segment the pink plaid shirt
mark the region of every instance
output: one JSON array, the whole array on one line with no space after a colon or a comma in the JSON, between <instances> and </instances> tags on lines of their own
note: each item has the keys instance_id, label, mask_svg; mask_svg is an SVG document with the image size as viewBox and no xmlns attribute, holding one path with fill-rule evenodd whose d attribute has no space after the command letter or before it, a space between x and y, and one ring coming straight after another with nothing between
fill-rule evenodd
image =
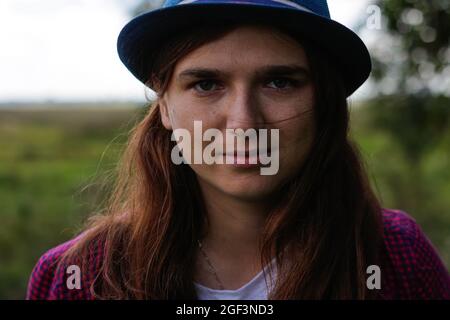
<instances>
[{"instance_id":1,"label":"pink plaid shirt","mask_svg":"<svg viewBox=\"0 0 450 320\"><path fill-rule=\"evenodd\" d=\"M378 291L380 299L445 299L450 300L450 276L433 246L421 230L413 218L403 211L388 209L383 209L384 239L381 251L381 289L373 289ZM29 281L26 298L31 300L46 299L53 300L57 299L72 300L76 299L93 300L94 298L90 291L90 286L99 272L103 255L103 245L98 242L90 244L90 271L81 275L81 289L69 289L66 284L67 277L66 266L61 266L58 260L60 256L78 240L80 235L50 250L43 254L32 271Z\"/></svg>"}]
</instances>

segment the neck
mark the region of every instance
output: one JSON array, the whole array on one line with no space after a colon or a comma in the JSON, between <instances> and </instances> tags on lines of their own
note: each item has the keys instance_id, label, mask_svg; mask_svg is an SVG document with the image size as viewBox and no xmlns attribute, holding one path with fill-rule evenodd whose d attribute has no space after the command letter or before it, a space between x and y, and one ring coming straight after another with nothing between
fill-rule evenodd
<instances>
[{"instance_id":1,"label":"neck","mask_svg":"<svg viewBox=\"0 0 450 320\"><path fill-rule=\"evenodd\" d=\"M267 216L271 209L269 205L269 201L247 201L224 193L213 187L200 183L203 195L208 222L204 237L202 241L207 247L218 255L232 260L247 257L252 257L258 261L260 256L259 247L261 237Z\"/></svg>"},{"instance_id":2,"label":"neck","mask_svg":"<svg viewBox=\"0 0 450 320\"><path fill-rule=\"evenodd\" d=\"M200 251L196 261L196 281L209 287L219 289L223 288L233 290L241 287L256 276L263 268L261 258L261 239L267 217L276 201L267 197L258 201L239 198L225 193L204 181L199 180L206 211L207 219L203 236L201 249L207 258L203 258Z\"/></svg>"}]
</instances>

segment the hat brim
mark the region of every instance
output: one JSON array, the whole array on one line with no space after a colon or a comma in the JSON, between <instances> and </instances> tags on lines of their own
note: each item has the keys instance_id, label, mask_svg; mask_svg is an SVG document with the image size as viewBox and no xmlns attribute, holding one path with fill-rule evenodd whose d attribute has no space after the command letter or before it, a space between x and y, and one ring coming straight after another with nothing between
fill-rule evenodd
<instances>
[{"instance_id":1,"label":"hat brim","mask_svg":"<svg viewBox=\"0 0 450 320\"><path fill-rule=\"evenodd\" d=\"M151 71L146 67L147 61L168 38L191 26L212 23L220 21L248 21L253 19L271 24L281 24L305 36L325 51L341 73L345 87L347 98L366 81L370 74L372 66L370 56L366 46L356 33L336 21L309 12L282 6L273 6L245 3L234 4L212 3L189 3L155 10L139 15L124 26L118 37L117 48L120 59L133 75L143 83L147 81Z\"/></svg>"}]
</instances>

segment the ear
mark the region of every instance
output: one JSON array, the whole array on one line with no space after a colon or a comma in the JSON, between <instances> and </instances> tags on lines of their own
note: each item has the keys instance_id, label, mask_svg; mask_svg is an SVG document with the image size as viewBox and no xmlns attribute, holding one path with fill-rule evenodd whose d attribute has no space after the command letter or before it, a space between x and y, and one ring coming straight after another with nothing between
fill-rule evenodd
<instances>
[{"instance_id":1,"label":"ear","mask_svg":"<svg viewBox=\"0 0 450 320\"><path fill-rule=\"evenodd\" d=\"M170 120L168 106L165 96L159 98L159 102L158 102L160 110L161 120L164 127L168 130L172 130L172 125Z\"/></svg>"}]
</instances>

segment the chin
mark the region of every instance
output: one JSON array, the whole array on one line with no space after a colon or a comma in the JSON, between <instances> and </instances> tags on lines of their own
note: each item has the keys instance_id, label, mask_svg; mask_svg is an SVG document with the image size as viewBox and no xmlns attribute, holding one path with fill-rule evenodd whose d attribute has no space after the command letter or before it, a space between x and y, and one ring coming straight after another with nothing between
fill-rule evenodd
<instances>
[{"instance_id":1,"label":"chin","mask_svg":"<svg viewBox=\"0 0 450 320\"><path fill-rule=\"evenodd\" d=\"M217 185L216 184L216 188L229 195L243 200L252 201L263 200L267 200L267 197L272 195L278 190L277 185L273 180L273 177L268 178L267 176L252 177L237 179L231 179L227 181L221 181L224 182Z\"/></svg>"},{"instance_id":2,"label":"chin","mask_svg":"<svg viewBox=\"0 0 450 320\"><path fill-rule=\"evenodd\" d=\"M215 167L220 170L196 170L200 167L194 167L194 171L196 171L198 178L211 187L225 195L247 201L267 201L269 196L270 197L278 192L283 183L287 178L284 170L275 175L261 175L259 170L250 170L223 167Z\"/></svg>"}]
</instances>

